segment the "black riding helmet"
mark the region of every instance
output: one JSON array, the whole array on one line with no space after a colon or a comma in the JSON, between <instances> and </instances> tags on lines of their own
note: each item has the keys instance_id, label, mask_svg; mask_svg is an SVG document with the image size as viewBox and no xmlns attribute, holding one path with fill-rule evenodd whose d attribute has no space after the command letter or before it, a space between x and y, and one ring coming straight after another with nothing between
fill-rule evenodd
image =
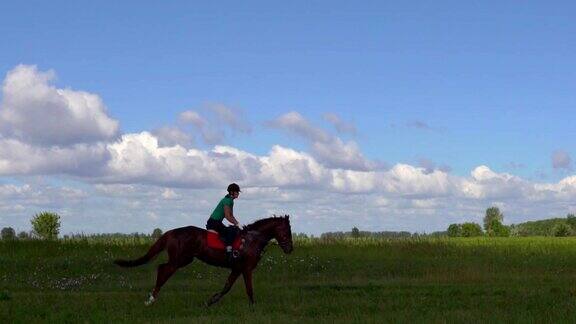
<instances>
[{"instance_id":1,"label":"black riding helmet","mask_svg":"<svg viewBox=\"0 0 576 324\"><path fill-rule=\"evenodd\" d=\"M233 183L228 186L227 190L229 193L232 192L241 192L239 185L235 183Z\"/></svg>"}]
</instances>

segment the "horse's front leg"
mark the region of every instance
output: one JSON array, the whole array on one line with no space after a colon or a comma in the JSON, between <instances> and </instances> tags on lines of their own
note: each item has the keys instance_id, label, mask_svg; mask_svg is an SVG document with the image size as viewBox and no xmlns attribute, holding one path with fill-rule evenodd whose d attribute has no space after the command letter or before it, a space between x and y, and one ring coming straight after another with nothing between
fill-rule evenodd
<instances>
[{"instance_id":1,"label":"horse's front leg","mask_svg":"<svg viewBox=\"0 0 576 324\"><path fill-rule=\"evenodd\" d=\"M207 303L207 307L219 301L225 294L229 292L229 291L240 274L240 272L233 270L229 276L225 285L222 291L213 295Z\"/></svg>"},{"instance_id":2,"label":"horse's front leg","mask_svg":"<svg viewBox=\"0 0 576 324\"><path fill-rule=\"evenodd\" d=\"M252 278L252 270L247 270L243 272L243 276L245 284L246 292L249 298L249 300L251 305L254 305L253 291Z\"/></svg>"}]
</instances>

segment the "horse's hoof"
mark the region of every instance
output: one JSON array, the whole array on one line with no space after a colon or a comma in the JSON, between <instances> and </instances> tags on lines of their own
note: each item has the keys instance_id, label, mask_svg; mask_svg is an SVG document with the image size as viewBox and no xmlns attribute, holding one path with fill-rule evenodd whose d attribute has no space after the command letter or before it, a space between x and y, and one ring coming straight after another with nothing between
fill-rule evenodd
<instances>
[{"instance_id":1,"label":"horse's hoof","mask_svg":"<svg viewBox=\"0 0 576 324\"><path fill-rule=\"evenodd\" d=\"M155 303L156 299L156 297L155 299L152 293L150 293L147 300L144 303L145 306L150 306Z\"/></svg>"}]
</instances>

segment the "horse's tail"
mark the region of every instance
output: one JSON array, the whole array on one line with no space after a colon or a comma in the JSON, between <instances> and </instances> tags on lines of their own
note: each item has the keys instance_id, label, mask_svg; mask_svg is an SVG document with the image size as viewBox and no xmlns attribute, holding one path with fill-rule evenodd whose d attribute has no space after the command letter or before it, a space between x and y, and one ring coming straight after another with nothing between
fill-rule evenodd
<instances>
[{"instance_id":1,"label":"horse's tail","mask_svg":"<svg viewBox=\"0 0 576 324\"><path fill-rule=\"evenodd\" d=\"M114 263L122 267L135 267L146 263L153 259L155 256L165 249L167 237L166 233L160 237L151 247L147 253L143 256L137 259L133 260L124 260L118 259L114 260Z\"/></svg>"}]
</instances>

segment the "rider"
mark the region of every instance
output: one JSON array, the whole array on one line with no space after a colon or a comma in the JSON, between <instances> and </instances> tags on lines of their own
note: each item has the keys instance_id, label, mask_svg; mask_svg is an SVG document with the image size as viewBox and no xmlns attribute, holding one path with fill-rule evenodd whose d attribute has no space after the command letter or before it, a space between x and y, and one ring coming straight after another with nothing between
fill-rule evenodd
<instances>
[{"instance_id":1,"label":"rider","mask_svg":"<svg viewBox=\"0 0 576 324\"><path fill-rule=\"evenodd\" d=\"M206 224L206 228L217 231L224 240L228 260L232 260L232 243L239 230L239 223L233 215L233 211L234 199L238 198L241 191L239 185L232 183L227 187L228 194L223 198L220 201L212 213ZM224 218L234 226L226 226L222 223Z\"/></svg>"}]
</instances>

